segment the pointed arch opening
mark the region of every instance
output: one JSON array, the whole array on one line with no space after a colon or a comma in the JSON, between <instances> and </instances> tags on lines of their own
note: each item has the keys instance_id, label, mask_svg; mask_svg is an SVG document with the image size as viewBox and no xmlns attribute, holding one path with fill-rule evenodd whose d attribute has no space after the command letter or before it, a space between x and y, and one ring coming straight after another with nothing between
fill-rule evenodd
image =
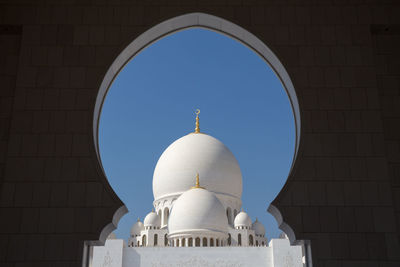
<instances>
[{"instance_id":1,"label":"pointed arch opening","mask_svg":"<svg viewBox=\"0 0 400 267\"><path fill-rule=\"evenodd\" d=\"M142 236L142 246L147 246L147 238L145 234Z\"/></svg>"},{"instance_id":2,"label":"pointed arch opening","mask_svg":"<svg viewBox=\"0 0 400 267\"><path fill-rule=\"evenodd\" d=\"M226 211L227 218L228 220L228 224L232 225L233 224L232 219L232 211L230 207L228 207Z\"/></svg>"},{"instance_id":3,"label":"pointed arch opening","mask_svg":"<svg viewBox=\"0 0 400 267\"><path fill-rule=\"evenodd\" d=\"M166 233L164 236L164 245L167 246L168 246L168 238Z\"/></svg>"},{"instance_id":4,"label":"pointed arch opening","mask_svg":"<svg viewBox=\"0 0 400 267\"><path fill-rule=\"evenodd\" d=\"M154 238L153 245L156 246L158 245L158 234L154 234Z\"/></svg>"}]
</instances>

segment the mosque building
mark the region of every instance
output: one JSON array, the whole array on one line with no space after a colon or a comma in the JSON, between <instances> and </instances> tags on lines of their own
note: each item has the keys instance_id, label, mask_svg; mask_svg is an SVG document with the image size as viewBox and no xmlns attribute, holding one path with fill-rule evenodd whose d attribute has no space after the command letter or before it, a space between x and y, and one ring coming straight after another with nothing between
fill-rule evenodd
<instances>
[{"instance_id":1,"label":"mosque building","mask_svg":"<svg viewBox=\"0 0 400 267\"><path fill-rule=\"evenodd\" d=\"M196 118L196 126L195 131L182 137L171 144L162 154L155 168L153 179L154 211L150 212L144 219L143 224L139 219L132 227L128 245L133 247L140 246L173 246L177 247L192 246L202 247L213 246L263 246L267 244L264 226L257 219L253 224L249 215L244 210L240 211L242 203L241 199L242 191L242 175L238 162L230 150L221 142L212 136L200 132L199 123L199 109Z\"/></svg>"},{"instance_id":2,"label":"mosque building","mask_svg":"<svg viewBox=\"0 0 400 267\"><path fill-rule=\"evenodd\" d=\"M233 258L243 256L246 248L256 247L260 249L249 251L254 254L252 262L265 262L266 264L249 266L279 266L275 264L267 264L266 254L272 259L274 255L283 251L297 262L294 266L302 266L302 246L290 246L288 239L273 239L269 244L265 234L265 227L257 219L253 222L249 215L242 209L242 175L238 162L230 150L219 140L200 131L199 120L200 110L196 110L196 130L180 138L171 144L162 154L157 163L154 171L153 180L154 209L146 215L142 223L138 218L131 229L127 245L120 240L107 240L105 248L113 242L115 252L115 246L120 246L124 253L128 255L121 258L121 266L197 266L192 259L187 260L188 264L177 263L165 264L166 258L173 262L178 258L172 256L176 251L170 249L175 247L179 250L192 248L187 255L199 255L211 253L203 250L214 246L213 252L218 254L209 255L202 261L195 257L199 266L209 265L203 263L212 261L211 266L221 266L212 262L224 256L233 261L228 266L235 266ZM104 248L98 248L94 252L93 262L99 263L111 255L105 253ZM227 248L235 248L243 250L233 257ZM152 263L143 263L148 259L146 255L153 259ZM153 261L158 258L160 259L159 265ZM273 253L273 242L275 242L275 254ZM226 248L218 252L217 247ZM166 250L160 250L163 246Z\"/></svg>"}]
</instances>

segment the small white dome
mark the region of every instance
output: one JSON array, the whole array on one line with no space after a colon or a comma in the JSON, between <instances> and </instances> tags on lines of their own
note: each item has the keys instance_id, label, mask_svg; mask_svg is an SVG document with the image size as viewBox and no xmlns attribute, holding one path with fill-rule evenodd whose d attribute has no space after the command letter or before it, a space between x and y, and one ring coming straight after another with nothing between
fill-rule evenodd
<instances>
[{"instance_id":1,"label":"small white dome","mask_svg":"<svg viewBox=\"0 0 400 267\"><path fill-rule=\"evenodd\" d=\"M255 232L256 235L259 235L264 236L266 231L265 232L265 228L262 223L258 221L258 219L256 219L256 221L252 224L252 228Z\"/></svg>"},{"instance_id":2,"label":"small white dome","mask_svg":"<svg viewBox=\"0 0 400 267\"><path fill-rule=\"evenodd\" d=\"M201 176L202 184L207 190L212 192L230 196L240 199L242 194L242 174L238 162L230 150L219 140L209 135L201 133L193 133L182 137L171 144L163 153L159 159L155 168L153 178L153 192L155 200L173 195L179 195L187 191L193 184L193 178L197 171Z\"/></svg>"},{"instance_id":3,"label":"small white dome","mask_svg":"<svg viewBox=\"0 0 400 267\"><path fill-rule=\"evenodd\" d=\"M170 235L184 233L197 232L195 233L204 232L219 232L227 234L228 230L228 221L226 216L224 207L218 198L211 192L205 189L199 188L195 188L187 191L180 196L176 201L170 215L168 226L169 233Z\"/></svg>"},{"instance_id":4,"label":"small white dome","mask_svg":"<svg viewBox=\"0 0 400 267\"><path fill-rule=\"evenodd\" d=\"M150 227L148 226L155 227L160 227L161 225L161 220L159 216L153 211L152 211L145 217L144 222L144 227Z\"/></svg>"},{"instance_id":5,"label":"small white dome","mask_svg":"<svg viewBox=\"0 0 400 267\"><path fill-rule=\"evenodd\" d=\"M251 227L252 223L251 219L247 213L243 211L241 211L235 218L234 222L234 226L237 227L243 226L247 227Z\"/></svg>"},{"instance_id":6,"label":"small white dome","mask_svg":"<svg viewBox=\"0 0 400 267\"><path fill-rule=\"evenodd\" d=\"M132 227L130 232L132 236L139 235L140 235L142 230L144 230L144 226L142 222L138 219L138 220Z\"/></svg>"}]
</instances>

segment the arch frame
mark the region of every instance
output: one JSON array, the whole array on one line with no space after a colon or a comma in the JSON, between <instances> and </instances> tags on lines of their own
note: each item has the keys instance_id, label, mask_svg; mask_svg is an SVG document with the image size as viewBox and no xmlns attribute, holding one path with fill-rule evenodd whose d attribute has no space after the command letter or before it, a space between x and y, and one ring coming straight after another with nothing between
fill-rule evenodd
<instances>
[{"instance_id":1,"label":"arch frame","mask_svg":"<svg viewBox=\"0 0 400 267\"><path fill-rule=\"evenodd\" d=\"M129 44L116 58L109 68L100 86L96 99L93 120L93 132L96 154L101 163L101 158L99 150L98 132L101 110L108 91L116 77L126 64L144 49L153 43L166 36L189 28L203 28L214 31L218 33L226 35L238 41L256 53L272 68L282 84L289 98L294 117L295 127L295 149L291 169L292 169L299 150L301 126L300 109L294 86L287 71L274 52L257 37L245 29L233 23L222 18L204 13L190 13L169 19L154 26L140 35Z\"/></svg>"},{"instance_id":2,"label":"arch frame","mask_svg":"<svg viewBox=\"0 0 400 267\"><path fill-rule=\"evenodd\" d=\"M283 65L275 54L266 44L253 34L247 30L233 23L222 18L204 13L197 12L182 15L168 19L152 27L133 40L117 57L113 62L107 71L102 81L96 98L93 116L93 140L96 154L103 173L106 177L102 163L99 146L98 132L101 112L107 93L118 74L129 62L144 49L153 43L171 34L190 28L204 28L230 37L238 41L259 55L273 70L279 79L289 99L293 113L295 126L295 147L290 170L288 176L292 173L297 156L299 152L301 128L300 108L299 103L294 86L288 73ZM277 220L279 226L285 233L290 229L289 238L292 244L296 241L293 230L282 220L282 216L279 210L271 204L268 210ZM107 230L103 229L102 237L103 236L115 229L118 221L127 211L126 206L114 215L112 226L108 225ZM280 192L286 189L288 179L286 182Z\"/></svg>"}]
</instances>

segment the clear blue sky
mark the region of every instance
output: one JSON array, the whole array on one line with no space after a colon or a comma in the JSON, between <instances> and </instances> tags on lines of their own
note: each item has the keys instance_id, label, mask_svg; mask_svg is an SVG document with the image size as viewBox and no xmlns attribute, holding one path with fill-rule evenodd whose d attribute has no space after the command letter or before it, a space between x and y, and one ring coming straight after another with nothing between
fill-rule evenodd
<instances>
[{"instance_id":1,"label":"clear blue sky","mask_svg":"<svg viewBox=\"0 0 400 267\"><path fill-rule=\"evenodd\" d=\"M128 239L130 228L138 217L142 220L152 209L153 196L152 191L152 181L153 171L158 159L162 153L173 141L194 130L195 117L194 112L197 108L201 109L200 124L202 132L212 135L229 147L239 162L243 176L243 208L254 221L256 217L265 225L268 238L277 237L280 231L274 218L266 211L270 203L278 194L286 180L291 164L294 151L295 132L293 115L287 95L272 69L254 52L235 40L221 34L202 29L189 29L168 36L149 46L128 63L117 77L107 95L101 115L99 132L100 150L103 166L112 187L129 209L129 213L122 218L116 231L118 237Z\"/></svg>"}]
</instances>

